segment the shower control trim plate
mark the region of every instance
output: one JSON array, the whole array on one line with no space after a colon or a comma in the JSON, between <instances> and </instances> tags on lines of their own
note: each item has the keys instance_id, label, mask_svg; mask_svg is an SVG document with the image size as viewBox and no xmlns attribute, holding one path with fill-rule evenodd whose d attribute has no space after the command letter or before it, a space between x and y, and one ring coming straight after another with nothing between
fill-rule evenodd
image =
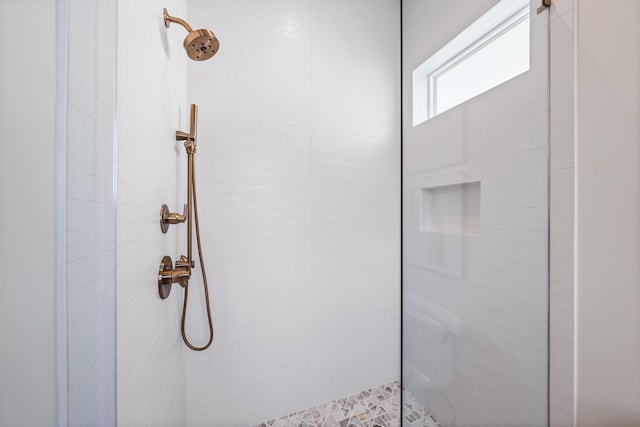
<instances>
[{"instance_id":1,"label":"shower control trim plate","mask_svg":"<svg viewBox=\"0 0 640 427\"><path fill-rule=\"evenodd\" d=\"M161 299L166 299L169 295L171 290L172 284L170 281L165 281L164 277L168 272L170 275L173 265L173 263L170 256L164 256L160 264L158 274L158 288L159 294Z\"/></svg>"}]
</instances>

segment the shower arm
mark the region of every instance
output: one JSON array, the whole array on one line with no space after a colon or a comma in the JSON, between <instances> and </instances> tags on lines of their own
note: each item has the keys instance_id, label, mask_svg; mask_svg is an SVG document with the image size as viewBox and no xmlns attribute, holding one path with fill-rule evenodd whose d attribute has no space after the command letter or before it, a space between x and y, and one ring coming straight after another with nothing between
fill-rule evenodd
<instances>
[{"instance_id":1,"label":"shower arm","mask_svg":"<svg viewBox=\"0 0 640 427\"><path fill-rule=\"evenodd\" d=\"M183 26L188 32L192 32L193 31L189 24L187 23L183 20L179 18L172 16L169 15L166 8L163 9L164 23L166 28L169 28L171 22L179 24Z\"/></svg>"}]
</instances>

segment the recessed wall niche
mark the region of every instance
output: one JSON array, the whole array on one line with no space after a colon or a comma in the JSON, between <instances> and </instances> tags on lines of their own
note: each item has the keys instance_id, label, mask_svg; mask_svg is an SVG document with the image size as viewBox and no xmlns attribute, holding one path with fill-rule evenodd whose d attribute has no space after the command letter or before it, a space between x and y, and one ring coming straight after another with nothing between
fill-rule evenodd
<instances>
[{"instance_id":1,"label":"recessed wall niche","mask_svg":"<svg viewBox=\"0 0 640 427\"><path fill-rule=\"evenodd\" d=\"M422 188L420 192L420 231L462 235L480 235L480 207L481 199L480 195L481 187L480 181L476 181L450 185L426 188Z\"/></svg>"}]
</instances>

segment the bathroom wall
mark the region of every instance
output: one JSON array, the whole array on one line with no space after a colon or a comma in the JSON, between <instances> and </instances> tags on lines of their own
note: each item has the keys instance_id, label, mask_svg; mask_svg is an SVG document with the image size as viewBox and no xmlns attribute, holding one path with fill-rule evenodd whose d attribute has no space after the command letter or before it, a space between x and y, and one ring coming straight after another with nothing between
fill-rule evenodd
<instances>
[{"instance_id":1,"label":"bathroom wall","mask_svg":"<svg viewBox=\"0 0 640 427\"><path fill-rule=\"evenodd\" d=\"M19 277L7 279L17 289L28 293L22 299L17 293L2 300L11 304L2 311L11 335L1 334L8 347L3 351L3 366L10 370L3 374L1 425L28 425L115 426L115 306L114 147L116 14L115 1L102 1L59 1L53 6L31 2L25 7L3 2L1 16L12 18L2 25L3 31L22 31L13 27L17 16L29 16L32 23L41 29L37 40L24 42L43 44L44 38L53 44L45 50L53 55L25 56L23 51L13 52L14 43L3 47L3 92L2 128L21 132L12 139L29 143L2 145L3 175L1 182L11 187L2 189L3 212L21 212L3 223L10 227L2 231L3 242L11 243L11 251L3 250L1 259L10 263L2 271L19 273ZM25 261L11 260L14 255L37 259L40 269L15 269ZM20 352L13 357L7 348L15 348ZM20 313L28 313L28 319L20 320ZM39 17L47 20L42 23L33 22ZM1 40L12 40L7 32ZM38 402L37 410L33 410L33 401ZM55 372L55 390L51 383ZM55 355L51 349L55 338ZM24 329L15 325L30 325ZM41 38L49 30L50 36ZM37 346L29 350L29 343Z\"/></svg>"},{"instance_id":2,"label":"bathroom wall","mask_svg":"<svg viewBox=\"0 0 640 427\"><path fill-rule=\"evenodd\" d=\"M195 28L210 27L222 41L219 53L209 62L188 62L188 101L200 106L199 137L196 166L202 235L216 331L214 345L203 353L187 352L187 425L246 426L399 379L399 236L400 231L399 2L394 0L322 1L188 1L189 23ZM191 285L188 334L195 343L203 344L207 335L200 280L193 279Z\"/></svg>"},{"instance_id":3,"label":"bathroom wall","mask_svg":"<svg viewBox=\"0 0 640 427\"><path fill-rule=\"evenodd\" d=\"M67 340L68 426L116 426L116 278L115 181L115 131L116 37L117 24L116 0L70 0L68 4L68 41L67 154L66 158L67 182L66 226L67 234L66 267L67 297Z\"/></svg>"},{"instance_id":4,"label":"bathroom wall","mask_svg":"<svg viewBox=\"0 0 640 427\"><path fill-rule=\"evenodd\" d=\"M640 278L638 263L640 256L640 126L640 32L637 23L640 16L640 3L632 0L615 0L602 5L591 2L576 2L577 27L576 98L577 257L576 328L576 423L580 426L640 426Z\"/></svg>"},{"instance_id":5,"label":"bathroom wall","mask_svg":"<svg viewBox=\"0 0 640 427\"><path fill-rule=\"evenodd\" d=\"M547 421L547 303L548 299L547 156L548 126L547 113L547 14L531 13L531 70L421 124L412 127L412 109L413 93L412 74L414 69L498 2L493 0L478 2L405 0L403 4L404 119L403 124L404 170L403 209L404 251L404 306L403 373L404 385L444 425L545 425ZM424 231L421 220L424 214L423 189L458 184L473 181L479 190L480 205L475 218L480 223L477 232L442 232Z\"/></svg>"},{"instance_id":6,"label":"bathroom wall","mask_svg":"<svg viewBox=\"0 0 640 427\"><path fill-rule=\"evenodd\" d=\"M177 24L166 30L163 23L162 8L166 7L171 14L182 17L186 16L186 1L170 0L163 3L151 0L118 2L117 109L117 388L118 426L174 426L185 425L184 355L179 331L181 294L174 291L166 301L159 298L157 283L158 265L164 255L177 257L176 234L181 228L173 227L164 235L159 228L159 212L162 204L167 203L175 212L179 153L174 131L185 127L188 121L185 106L186 84L186 57L181 44L187 32Z\"/></svg>"},{"instance_id":7,"label":"bathroom wall","mask_svg":"<svg viewBox=\"0 0 640 427\"><path fill-rule=\"evenodd\" d=\"M0 336L2 343L0 354L0 426L24 426L55 425L57 419L56 348L55 277L55 249L54 160L59 141L55 139L56 74L57 34L55 1L0 1L0 126L4 138L0 146L0 267L3 274L3 294L0 300ZM37 54L25 54L25 46L40 46ZM25 22L38 30L25 32Z\"/></svg>"}]
</instances>

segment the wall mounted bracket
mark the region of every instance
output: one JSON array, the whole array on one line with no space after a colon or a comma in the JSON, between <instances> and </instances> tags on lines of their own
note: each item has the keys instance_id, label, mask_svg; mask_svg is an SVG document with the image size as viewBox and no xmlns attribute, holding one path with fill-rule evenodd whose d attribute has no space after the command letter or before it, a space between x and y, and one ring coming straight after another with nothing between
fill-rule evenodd
<instances>
[{"instance_id":1,"label":"wall mounted bracket","mask_svg":"<svg viewBox=\"0 0 640 427\"><path fill-rule=\"evenodd\" d=\"M542 0L541 5L537 10L537 14L540 14L547 9L551 7L551 0Z\"/></svg>"}]
</instances>

